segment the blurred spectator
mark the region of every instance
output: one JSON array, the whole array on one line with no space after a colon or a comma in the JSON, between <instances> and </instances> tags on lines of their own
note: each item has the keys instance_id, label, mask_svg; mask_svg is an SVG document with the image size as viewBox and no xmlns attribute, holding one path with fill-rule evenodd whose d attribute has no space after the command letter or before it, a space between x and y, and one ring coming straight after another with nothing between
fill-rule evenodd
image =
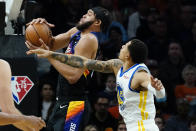
<instances>
[{"instance_id":1,"label":"blurred spectator","mask_svg":"<svg viewBox=\"0 0 196 131\"><path fill-rule=\"evenodd\" d=\"M113 106L119 104L117 103L116 90L116 79L115 75L111 74L109 74L106 79L105 86L105 90L103 91L105 95L109 98L110 104L109 102L109 106Z\"/></svg>"},{"instance_id":2,"label":"blurred spectator","mask_svg":"<svg viewBox=\"0 0 196 131\"><path fill-rule=\"evenodd\" d=\"M107 96L108 97L110 101L109 104L108 111L114 118L119 119L120 116L118 107L118 103L116 93L117 95L116 90L116 79L115 75L111 74L110 74L106 77L106 81L105 86L106 87L104 91L103 90L103 94Z\"/></svg>"},{"instance_id":3,"label":"blurred spectator","mask_svg":"<svg viewBox=\"0 0 196 131\"><path fill-rule=\"evenodd\" d=\"M182 72L182 76L185 82L183 85L177 85L175 89L175 93L177 100L187 99L185 100L189 101L190 105L190 111L189 115L196 115L196 88L195 84L196 80L196 69L195 67L191 65L187 65L183 70Z\"/></svg>"},{"instance_id":4,"label":"blurred spectator","mask_svg":"<svg viewBox=\"0 0 196 131\"><path fill-rule=\"evenodd\" d=\"M159 62L163 60L165 57L166 59L168 48L169 42L169 38L167 25L166 21L162 18L158 18L158 20L157 18L155 22L154 35L152 37L147 40L146 41L147 47L148 45L149 53L149 57L150 59L154 59L158 61Z\"/></svg>"},{"instance_id":5,"label":"blurred spectator","mask_svg":"<svg viewBox=\"0 0 196 131\"><path fill-rule=\"evenodd\" d=\"M174 89L176 86L177 85L184 83L183 82L181 75L182 69L184 68L185 64L185 62L182 50L180 45L179 42L175 41L171 41L169 45L168 52L168 58L163 61L160 65L159 71L160 76L159 77L165 87L167 95L167 105L168 103L167 112L170 113L175 113L176 106L175 105L175 98Z\"/></svg>"},{"instance_id":6,"label":"blurred spectator","mask_svg":"<svg viewBox=\"0 0 196 131\"><path fill-rule=\"evenodd\" d=\"M131 14L135 12L134 6L134 2L129 0L118 0L119 5L120 9L122 15L123 23L122 23L125 28L126 29L127 29L128 23L128 19Z\"/></svg>"},{"instance_id":7,"label":"blurred spectator","mask_svg":"<svg viewBox=\"0 0 196 131\"><path fill-rule=\"evenodd\" d=\"M99 131L97 127L94 125L87 125L84 129L84 131Z\"/></svg>"},{"instance_id":8,"label":"blurred spectator","mask_svg":"<svg viewBox=\"0 0 196 131\"><path fill-rule=\"evenodd\" d=\"M113 26L113 28L112 26L108 32L108 35L109 37L108 42L107 40L105 44L104 42L101 46L101 49L103 53L104 58L106 59L110 59L117 58L122 45L122 32L120 28L115 26Z\"/></svg>"},{"instance_id":9,"label":"blurred spectator","mask_svg":"<svg viewBox=\"0 0 196 131\"><path fill-rule=\"evenodd\" d=\"M159 76L159 72L158 63L156 60L152 59L148 59L145 64L146 64L151 73L152 76L157 78Z\"/></svg>"},{"instance_id":10,"label":"blurred spectator","mask_svg":"<svg viewBox=\"0 0 196 131\"><path fill-rule=\"evenodd\" d=\"M41 112L42 120L43 118L46 122L48 120L49 116L54 105L55 94L54 91L54 84L52 82L46 81L40 84L42 85L40 85L41 91L41 100L42 98L41 105Z\"/></svg>"},{"instance_id":11,"label":"blurred spectator","mask_svg":"<svg viewBox=\"0 0 196 131\"><path fill-rule=\"evenodd\" d=\"M115 21L116 21L122 24L123 22L122 16L120 12L117 7L115 9L115 2L117 1L113 0L99 0L99 2L100 6L101 6L109 10L111 14L112 20Z\"/></svg>"},{"instance_id":12,"label":"blurred spectator","mask_svg":"<svg viewBox=\"0 0 196 131\"><path fill-rule=\"evenodd\" d=\"M181 31L182 31L184 35L190 35L189 32L190 34L192 23L193 15L192 6L190 4L186 3L182 3L181 7L181 11L180 15L181 14L180 18L181 20L181 25L182 23L181 28L182 28Z\"/></svg>"},{"instance_id":13,"label":"blurred spectator","mask_svg":"<svg viewBox=\"0 0 196 131\"><path fill-rule=\"evenodd\" d=\"M117 131L127 131L126 124L125 125L124 121L121 120L118 122Z\"/></svg>"},{"instance_id":14,"label":"blurred spectator","mask_svg":"<svg viewBox=\"0 0 196 131\"><path fill-rule=\"evenodd\" d=\"M157 8L151 8L149 14L147 18L148 27L150 32L148 33L150 33L149 37L153 37L150 35L154 35L154 34L156 27L156 21L160 16L159 12L155 9Z\"/></svg>"},{"instance_id":15,"label":"blurred spectator","mask_svg":"<svg viewBox=\"0 0 196 131\"><path fill-rule=\"evenodd\" d=\"M137 7L137 11L131 15L129 16L128 25L127 31L128 33L128 38L131 38L136 37L136 32L139 26L142 25L142 24L147 22L146 19L146 18L148 14L148 4L146 0L138 0L136 1Z\"/></svg>"},{"instance_id":16,"label":"blurred spectator","mask_svg":"<svg viewBox=\"0 0 196 131\"><path fill-rule=\"evenodd\" d=\"M157 8L161 14L164 13L167 7L167 1L163 0L148 0L149 4L151 8Z\"/></svg>"},{"instance_id":17,"label":"blurred spectator","mask_svg":"<svg viewBox=\"0 0 196 131\"><path fill-rule=\"evenodd\" d=\"M157 18L158 20L159 14L159 13L157 9L155 8L150 8L149 11L149 13L147 17L147 21L141 24L138 28L136 32L136 34L137 38L138 38L144 41L145 40L152 37L154 34L156 26L156 23L155 25Z\"/></svg>"},{"instance_id":18,"label":"blurred spectator","mask_svg":"<svg viewBox=\"0 0 196 131\"><path fill-rule=\"evenodd\" d=\"M196 98L196 88L195 84L196 80L196 68L194 66L190 65L186 65L182 72L182 76L185 82L183 85L177 85L175 89L175 95L177 99L178 100L185 99L189 101L190 102L194 99Z\"/></svg>"},{"instance_id":19,"label":"blurred spectator","mask_svg":"<svg viewBox=\"0 0 196 131\"><path fill-rule=\"evenodd\" d=\"M114 21L113 21L109 27L108 26L107 34L106 34L109 39L110 31L111 33L111 28L116 27L120 29L122 36L122 42L126 42L128 40L127 35L127 33L123 25L118 22Z\"/></svg>"},{"instance_id":20,"label":"blurred spectator","mask_svg":"<svg viewBox=\"0 0 196 131\"><path fill-rule=\"evenodd\" d=\"M196 49L196 21L195 19L192 23L191 35L189 35L186 37L182 37L182 46L184 53L185 57L187 60L187 62L192 63L194 62L194 53Z\"/></svg>"},{"instance_id":21,"label":"blurred spectator","mask_svg":"<svg viewBox=\"0 0 196 131\"><path fill-rule=\"evenodd\" d=\"M168 4L165 16L163 16L167 19L168 27L169 30L168 31L171 36L172 34L172 37L176 37L176 36L181 30L180 14L182 13L180 13L181 9L181 0L168 0Z\"/></svg>"},{"instance_id":22,"label":"blurred spectator","mask_svg":"<svg viewBox=\"0 0 196 131\"><path fill-rule=\"evenodd\" d=\"M117 124L117 120L113 117L110 114L107 110L109 106L109 98L108 98L104 95L103 94L99 94L94 104L94 108L95 110L91 116L89 122L89 124L93 124L97 126L99 131L104 131L108 130L113 131L115 130Z\"/></svg>"},{"instance_id":23,"label":"blurred spectator","mask_svg":"<svg viewBox=\"0 0 196 131\"><path fill-rule=\"evenodd\" d=\"M192 116L189 121L189 125L188 123L190 131L196 131L196 116Z\"/></svg>"},{"instance_id":24,"label":"blurred spectator","mask_svg":"<svg viewBox=\"0 0 196 131\"><path fill-rule=\"evenodd\" d=\"M166 121L165 127L165 131L189 131L188 122L188 118L189 106L188 102L184 101L179 101L177 104L177 112L178 114L174 116L173 116Z\"/></svg>"},{"instance_id":25,"label":"blurred spectator","mask_svg":"<svg viewBox=\"0 0 196 131\"><path fill-rule=\"evenodd\" d=\"M155 122L159 129L159 131L164 131L165 122L162 116L158 115L155 117Z\"/></svg>"}]
</instances>

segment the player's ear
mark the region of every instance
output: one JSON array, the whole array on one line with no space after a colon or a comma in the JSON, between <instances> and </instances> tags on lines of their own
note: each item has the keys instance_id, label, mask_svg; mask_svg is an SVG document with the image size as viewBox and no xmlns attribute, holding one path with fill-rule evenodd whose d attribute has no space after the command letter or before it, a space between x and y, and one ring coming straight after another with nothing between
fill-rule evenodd
<instances>
[{"instance_id":1,"label":"player's ear","mask_svg":"<svg viewBox=\"0 0 196 131\"><path fill-rule=\"evenodd\" d=\"M125 57L126 59L130 59L130 53L128 52L126 52Z\"/></svg>"},{"instance_id":2,"label":"player's ear","mask_svg":"<svg viewBox=\"0 0 196 131\"><path fill-rule=\"evenodd\" d=\"M96 25L101 25L102 21L99 19L98 18L95 22Z\"/></svg>"}]
</instances>

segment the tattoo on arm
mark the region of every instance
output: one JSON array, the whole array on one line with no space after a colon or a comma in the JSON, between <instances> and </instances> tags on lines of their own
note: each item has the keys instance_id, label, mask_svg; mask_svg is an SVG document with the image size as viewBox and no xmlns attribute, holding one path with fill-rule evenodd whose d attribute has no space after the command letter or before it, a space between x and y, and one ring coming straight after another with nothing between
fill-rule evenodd
<instances>
[{"instance_id":1,"label":"tattoo on arm","mask_svg":"<svg viewBox=\"0 0 196 131\"><path fill-rule=\"evenodd\" d=\"M55 59L65 64L69 65L73 67L79 68L83 68L84 66L84 60L85 62L84 58L77 56L63 54L57 53L52 53L51 57L54 59Z\"/></svg>"},{"instance_id":2,"label":"tattoo on arm","mask_svg":"<svg viewBox=\"0 0 196 131\"><path fill-rule=\"evenodd\" d=\"M103 61L88 59L84 57L81 56L69 55L58 53L52 53L51 56L52 58L57 60L65 64L67 64L73 67L80 68L86 68L90 70L94 70L99 72L108 73L112 73L114 70L114 68L120 68L122 66L122 62L120 60L116 59L109 60L107 61Z\"/></svg>"},{"instance_id":3,"label":"tattoo on arm","mask_svg":"<svg viewBox=\"0 0 196 131\"><path fill-rule=\"evenodd\" d=\"M85 67L86 65L87 69L94 70L100 72L106 73L110 73L114 72L115 67L116 68L120 68L122 66L122 62L118 59L111 59L113 60L103 61L93 60L89 60L85 63Z\"/></svg>"},{"instance_id":4,"label":"tattoo on arm","mask_svg":"<svg viewBox=\"0 0 196 131\"><path fill-rule=\"evenodd\" d=\"M85 64L87 68L87 69L92 70L98 71L99 72L108 73L112 73L113 72L113 68L112 70L110 63L108 61L104 61L92 60L88 60Z\"/></svg>"}]
</instances>

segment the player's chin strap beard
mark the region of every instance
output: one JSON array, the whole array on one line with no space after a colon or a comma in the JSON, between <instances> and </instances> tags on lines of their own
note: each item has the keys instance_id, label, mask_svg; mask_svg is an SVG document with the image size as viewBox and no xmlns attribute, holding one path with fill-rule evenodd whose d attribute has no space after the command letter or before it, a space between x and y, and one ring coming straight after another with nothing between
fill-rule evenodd
<instances>
[{"instance_id":1,"label":"player's chin strap beard","mask_svg":"<svg viewBox=\"0 0 196 131\"><path fill-rule=\"evenodd\" d=\"M85 23L76 25L76 28L81 31L83 31L93 24L95 20L94 21L90 21Z\"/></svg>"}]
</instances>

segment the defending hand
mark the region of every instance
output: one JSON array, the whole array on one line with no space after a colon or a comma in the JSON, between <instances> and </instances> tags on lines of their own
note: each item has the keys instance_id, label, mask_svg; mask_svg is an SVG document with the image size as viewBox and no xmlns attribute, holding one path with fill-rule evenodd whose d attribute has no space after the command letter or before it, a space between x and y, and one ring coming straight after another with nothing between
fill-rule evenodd
<instances>
[{"instance_id":1,"label":"defending hand","mask_svg":"<svg viewBox=\"0 0 196 131\"><path fill-rule=\"evenodd\" d=\"M153 87L157 90L159 91L160 90L163 88L164 88L164 87L161 81L156 78L155 79L152 75L151 77L151 83L152 87Z\"/></svg>"}]
</instances>

